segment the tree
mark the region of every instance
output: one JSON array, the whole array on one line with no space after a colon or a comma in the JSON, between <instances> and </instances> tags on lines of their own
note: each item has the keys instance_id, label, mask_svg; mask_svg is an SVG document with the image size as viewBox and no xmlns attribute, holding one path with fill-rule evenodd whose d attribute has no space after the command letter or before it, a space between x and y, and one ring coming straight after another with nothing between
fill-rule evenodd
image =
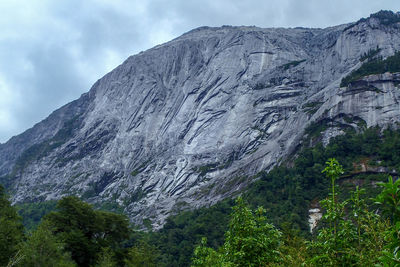
<instances>
[{"instance_id":1,"label":"tree","mask_svg":"<svg viewBox=\"0 0 400 267\"><path fill-rule=\"evenodd\" d=\"M143 241L129 249L128 252L127 256L125 260L125 263L127 267L153 267L157 266L157 265L156 261L159 255L158 251L157 250L154 246L150 245L145 241L143 239Z\"/></svg>"},{"instance_id":2,"label":"tree","mask_svg":"<svg viewBox=\"0 0 400 267\"><path fill-rule=\"evenodd\" d=\"M207 247L207 238L203 237L201 240L200 244L196 247L195 246L194 255L192 259L192 267L216 266L229 266L229 264L224 262L223 258L221 253L216 252L214 249Z\"/></svg>"},{"instance_id":3,"label":"tree","mask_svg":"<svg viewBox=\"0 0 400 267\"><path fill-rule=\"evenodd\" d=\"M4 266L7 265L8 261L17 254L18 250L18 244L22 241L23 237L23 226L20 218L17 213L15 208L11 206L11 204L8 200L3 188L0 184L0 266Z\"/></svg>"},{"instance_id":4,"label":"tree","mask_svg":"<svg viewBox=\"0 0 400 267\"><path fill-rule=\"evenodd\" d=\"M103 248L98 261L96 265L96 267L116 267L117 265L116 261L114 259L115 256L113 252L110 248Z\"/></svg>"},{"instance_id":5,"label":"tree","mask_svg":"<svg viewBox=\"0 0 400 267\"><path fill-rule=\"evenodd\" d=\"M229 225L229 229L225 234L225 242L218 252L205 246L206 241L204 238L200 246L196 247L192 261L194 266L265 266L281 262L281 256L279 250L281 243L281 233L272 225L266 222L266 217L264 216L265 210L260 207L254 212L247 207L240 196L236 201Z\"/></svg>"},{"instance_id":6,"label":"tree","mask_svg":"<svg viewBox=\"0 0 400 267\"><path fill-rule=\"evenodd\" d=\"M388 243L385 247L381 261L388 266L400 266L400 179L397 179L394 183L392 177L390 176L387 183L378 183L383 189L381 193L375 199L376 203L380 205L383 211L383 214L389 218L392 226L387 228L386 235L386 240L388 240Z\"/></svg>"},{"instance_id":7,"label":"tree","mask_svg":"<svg viewBox=\"0 0 400 267\"><path fill-rule=\"evenodd\" d=\"M49 224L49 223L45 221L39 225L37 229L28 237L26 242L25 242L20 245L21 249L20 248L22 259L17 266L36 267L46 266L47 267L69 267L76 266L68 253L64 251L64 244L59 241L53 234L53 230Z\"/></svg>"},{"instance_id":8,"label":"tree","mask_svg":"<svg viewBox=\"0 0 400 267\"><path fill-rule=\"evenodd\" d=\"M322 172L322 173L326 173L327 179L328 177L331 181L332 190L331 193L331 200L326 201L329 211L328 216L326 216L330 223L333 228L334 233L336 239L336 233L337 221L339 218L341 214L342 210L340 206L336 203L335 182L343 173L343 169L336 159L332 158L330 158L326 163L326 167Z\"/></svg>"},{"instance_id":9,"label":"tree","mask_svg":"<svg viewBox=\"0 0 400 267\"><path fill-rule=\"evenodd\" d=\"M80 200L76 197L65 197L58 202L57 207L58 211L52 212L47 215L45 219L54 229L56 235L65 245L65 249L70 252L73 260L80 266L89 266L95 264L103 248L109 247L115 250L121 247L123 242L128 239L130 232L128 220L125 216L108 212L94 210L92 206Z\"/></svg>"},{"instance_id":10,"label":"tree","mask_svg":"<svg viewBox=\"0 0 400 267\"><path fill-rule=\"evenodd\" d=\"M337 201L335 190L335 182L343 172L341 165L334 159L329 159L323 172L325 172L327 177L331 180L332 186L330 197L321 202L322 206L326 211L322 219L329 224L320 230L316 239L308 244L308 254L311 256L307 263L313 266L373 266L379 263L379 256L381 256L384 243L384 232L388 226L386 222L381 220L380 216L368 210L365 200L360 197L364 191L358 189L352 194L351 198L342 202Z\"/></svg>"},{"instance_id":11,"label":"tree","mask_svg":"<svg viewBox=\"0 0 400 267\"><path fill-rule=\"evenodd\" d=\"M223 248L225 261L231 262L235 265L240 266L261 266L270 263L280 262L280 255L278 249L280 245L280 240L281 234L272 224L268 224L264 215L265 211L261 206L253 213L245 204L242 198L240 196L236 202L236 206L233 207L233 211L229 225L229 229L226 234L226 239Z\"/></svg>"},{"instance_id":12,"label":"tree","mask_svg":"<svg viewBox=\"0 0 400 267\"><path fill-rule=\"evenodd\" d=\"M394 182L392 177L390 175L387 183L380 182L382 183L377 184L383 188L382 192L375 198L376 204L380 205L383 210L384 215L385 215L390 219L392 223L400 222L400 179L398 179Z\"/></svg>"}]
</instances>

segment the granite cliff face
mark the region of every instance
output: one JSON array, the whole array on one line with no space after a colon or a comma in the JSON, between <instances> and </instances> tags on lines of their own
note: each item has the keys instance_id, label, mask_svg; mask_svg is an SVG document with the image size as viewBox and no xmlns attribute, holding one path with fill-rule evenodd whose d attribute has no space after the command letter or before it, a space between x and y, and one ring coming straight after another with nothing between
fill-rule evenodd
<instances>
[{"instance_id":1,"label":"granite cliff face","mask_svg":"<svg viewBox=\"0 0 400 267\"><path fill-rule=\"evenodd\" d=\"M340 125L344 124L359 127L361 121L368 126L394 124L400 121L400 75L389 73L369 76L340 89L340 80L363 63L359 60L364 54L379 47L378 55L385 58L400 50L400 22L388 23L377 15L355 23L322 29L291 28L266 29L251 27L198 28L162 45L128 58L125 62L96 82L87 94L54 112L46 119L25 132L0 145L0 178L10 189L14 203L57 199L65 195L76 194L91 202L120 206L136 223L149 218L155 227L160 226L171 211L210 204L233 194L250 182L249 177L276 164L298 146L308 125L322 120L329 121L331 126L325 133L325 141L340 132Z\"/></svg>"}]
</instances>

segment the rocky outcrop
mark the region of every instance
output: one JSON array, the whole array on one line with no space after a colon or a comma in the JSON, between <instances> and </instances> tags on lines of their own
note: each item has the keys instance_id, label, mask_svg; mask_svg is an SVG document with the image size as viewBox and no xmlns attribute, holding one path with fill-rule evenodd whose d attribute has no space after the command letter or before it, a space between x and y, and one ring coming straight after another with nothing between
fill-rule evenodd
<instances>
[{"instance_id":1,"label":"rocky outcrop","mask_svg":"<svg viewBox=\"0 0 400 267\"><path fill-rule=\"evenodd\" d=\"M0 175L10 188L13 202L40 201L59 198L65 195L76 194L94 203L113 203L122 207L132 220L139 223L146 218L150 219L155 227L160 226L170 212L210 204L233 194L250 182L250 176L275 165L299 144L305 128L311 123L326 119L358 126L353 121L343 121L344 115L365 122L367 126L395 124L400 119L398 74L373 75L345 88L338 87L342 78L361 65L360 59L362 55L379 46L379 56L386 57L400 49L399 23L387 24L374 16L361 22L322 29L264 29L253 27L198 28L176 39L129 58L122 64L94 84L90 91L79 99L61 108L31 129L0 146Z\"/></svg>"}]
</instances>

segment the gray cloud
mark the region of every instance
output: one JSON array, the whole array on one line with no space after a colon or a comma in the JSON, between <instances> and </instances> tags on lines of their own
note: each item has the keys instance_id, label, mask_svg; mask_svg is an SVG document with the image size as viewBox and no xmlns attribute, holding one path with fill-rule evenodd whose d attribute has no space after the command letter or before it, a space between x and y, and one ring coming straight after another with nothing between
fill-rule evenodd
<instances>
[{"instance_id":1,"label":"gray cloud","mask_svg":"<svg viewBox=\"0 0 400 267\"><path fill-rule=\"evenodd\" d=\"M321 0L205 0L201 1L167 0L132 1L116 0L111 1L101 0L62 0L58 1L44 0L2 0L0 4L1 15L0 20L0 113L0 142L4 142L13 135L20 133L45 117L55 109L78 97L89 89L94 82L129 56L175 37L198 26L245 25L254 25L262 27L326 27L357 20L381 9L399 10L400 4L397 0L377 0L373 1L357 0L350 1L340 0L335 1Z\"/></svg>"}]
</instances>

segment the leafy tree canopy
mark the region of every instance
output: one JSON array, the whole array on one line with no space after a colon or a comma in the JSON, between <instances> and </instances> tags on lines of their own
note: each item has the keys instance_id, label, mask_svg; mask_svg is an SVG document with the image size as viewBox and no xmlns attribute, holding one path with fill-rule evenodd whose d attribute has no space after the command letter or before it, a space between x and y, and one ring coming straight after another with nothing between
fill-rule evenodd
<instances>
[{"instance_id":1,"label":"leafy tree canopy","mask_svg":"<svg viewBox=\"0 0 400 267\"><path fill-rule=\"evenodd\" d=\"M115 249L120 248L123 242L129 238L130 230L128 220L125 216L108 212L94 210L92 206L82 201L76 197L64 197L58 202L57 207L58 211L52 212L45 217L50 226L54 228L54 231L57 236L65 245L66 250L70 252L73 260L80 266L89 266L95 262L103 248L108 247Z\"/></svg>"}]
</instances>

